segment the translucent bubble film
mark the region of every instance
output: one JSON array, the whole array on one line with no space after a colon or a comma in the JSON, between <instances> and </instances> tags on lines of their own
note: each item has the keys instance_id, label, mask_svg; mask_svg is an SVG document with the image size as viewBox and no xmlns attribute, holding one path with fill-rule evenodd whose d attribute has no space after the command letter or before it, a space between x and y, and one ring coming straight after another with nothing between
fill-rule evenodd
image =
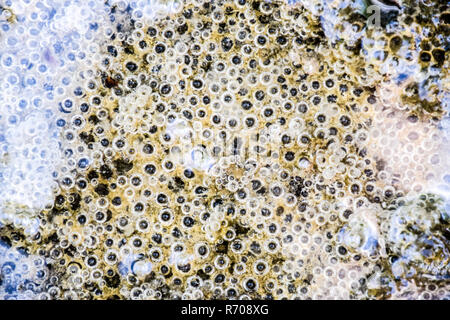
<instances>
[{"instance_id":1,"label":"translucent bubble film","mask_svg":"<svg viewBox=\"0 0 450 320\"><path fill-rule=\"evenodd\" d=\"M450 12L448 0L0 0L0 300L13 299L145 299L149 300L196 299L277 300L286 299L450 299L450 80L449 76Z\"/></svg>"}]
</instances>

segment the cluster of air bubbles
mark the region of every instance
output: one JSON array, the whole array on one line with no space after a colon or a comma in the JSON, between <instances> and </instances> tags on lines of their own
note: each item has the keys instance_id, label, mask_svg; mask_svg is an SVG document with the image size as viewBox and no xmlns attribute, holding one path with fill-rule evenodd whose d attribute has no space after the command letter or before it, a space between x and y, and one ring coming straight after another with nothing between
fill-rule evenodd
<instances>
[{"instance_id":1,"label":"cluster of air bubbles","mask_svg":"<svg viewBox=\"0 0 450 320\"><path fill-rule=\"evenodd\" d=\"M433 88L439 88L435 98L445 104L443 83L445 63L439 63L441 42L432 40L426 49L435 60L421 66L422 84L413 88L403 81L420 67L404 48L412 46L407 20L399 17L396 32L406 43L383 39L392 33L384 19L378 29L367 27L368 11L360 2L298 1L294 3L243 0L195 1L25 1L7 1L0 9L0 70L7 76L0 79L0 237L1 294L6 298L101 299L333 299L402 297L403 292L415 291L415 298L442 298L448 295L448 184L448 141L445 109L427 100ZM401 46L384 57L377 51L392 45ZM405 10L393 9L379 1L375 2L402 18ZM424 79L435 74L433 85ZM440 28L432 31L439 39ZM398 62L393 70L386 66Z\"/></svg>"},{"instance_id":2,"label":"cluster of air bubbles","mask_svg":"<svg viewBox=\"0 0 450 320\"><path fill-rule=\"evenodd\" d=\"M52 293L58 290L54 282L52 285L50 271L47 267L44 258L34 254L30 254L27 248L22 247L18 248L12 248L9 240L3 236L0 240L0 275L1 279L0 292L0 297L2 300L15 299L25 300L32 299L50 299ZM18 237L13 234L12 236Z\"/></svg>"},{"instance_id":3,"label":"cluster of air bubbles","mask_svg":"<svg viewBox=\"0 0 450 320\"><path fill-rule=\"evenodd\" d=\"M450 244L448 238L450 219L443 205L443 199L433 194L421 194L416 198L402 200L406 203L398 208L389 218L382 227L388 230L384 230L387 236L386 242L390 249L397 257L391 266L393 275L395 278L406 277L404 278L416 276L438 280L444 280L449 279L450 275L449 263L450 255Z\"/></svg>"},{"instance_id":4,"label":"cluster of air bubbles","mask_svg":"<svg viewBox=\"0 0 450 320\"><path fill-rule=\"evenodd\" d=\"M405 191L422 192L438 188L443 189L441 193L448 188L448 174L450 167L448 160L449 151L448 146L449 141L444 128L428 124L417 115L405 113L393 107L388 98L377 106L373 125L370 131L370 142L373 146L370 151L375 159L379 179L394 185Z\"/></svg>"},{"instance_id":5,"label":"cluster of air bubbles","mask_svg":"<svg viewBox=\"0 0 450 320\"><path fill-rule=\"evenodd\" d=\"M106 22L98 20L98 13L104 11L103 5L100 6L94 2L74 1L49 1L6 1L0 8L2 36L1 35L0 70L5 76L1 77L0 84L1 89L0 98L1 107L0 124L0 153L1 183L0 196L3 207L7 201L10 205L24 205L35 210L42 209L53 200L53 191L57 186L54 181L58 173L58 161L61 157L60 152L59 129L65 120L60 118L59 111L69 113L73 107L65 97L72 97L75 88L72 75L82 66L92 62L93 39L99 36Z\"/></svg>"}]
</instances>

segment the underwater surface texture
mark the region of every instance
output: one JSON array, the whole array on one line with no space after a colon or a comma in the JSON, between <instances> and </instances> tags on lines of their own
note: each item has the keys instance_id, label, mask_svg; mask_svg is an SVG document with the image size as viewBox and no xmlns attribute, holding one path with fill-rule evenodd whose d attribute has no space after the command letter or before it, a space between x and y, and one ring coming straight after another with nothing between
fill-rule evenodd
<instances>
[{"instance_id":1,"label":"underwater surface texture","mask_svg":"<svg viewBox=\"0 0 450 320\"><path fill-rule=\"evenodd\" d=\"M0 299L450 299L450 87L449 78L450 18L449 2L444 0L174 0L0 0Z\"/></svg>"}]
</instances>

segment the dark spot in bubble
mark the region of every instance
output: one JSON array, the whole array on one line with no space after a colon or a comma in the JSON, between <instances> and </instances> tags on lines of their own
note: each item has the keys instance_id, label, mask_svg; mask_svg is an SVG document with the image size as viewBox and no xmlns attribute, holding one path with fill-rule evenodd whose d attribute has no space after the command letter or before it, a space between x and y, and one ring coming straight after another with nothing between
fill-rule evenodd
<instances>
[{"instance_id":1,"label":"dark spot in bubble","mask_svg":"<svg viewBox=\"0 0 450 320\"><path fill-rule=\"evenodd\" d=\"M84 113L86 113L89 109L89 105L86 103L82 103L80 106L80 111Z\"/></svg>"},{"instance_id":2,"label":"dark spot in bubble","mask_svg":"<svg viewBox=\"0 0 450 320\"><path fill-rule=\"evenodd\" d=\"M188 263L189 264L177 265L178 270L179 270L184 273L188 273L191 269L191 265Z\"/></svg>"},{"instance_id":3,"label":"dark spot in bubble","mask_svg":"<svg viewBox=\"0 0 450 320\"><path fill-rule=\"evenodd\" d=\"M108 46L107 49L108 53L114 57L117 57L118 53L117 49L113 46Z\"/></svg>"},{"instance_id":4,"label":"dark spot in bubble","mask_svg":"<svg viewBox=\"0 0 450 320\"><path fill-rule=\"evenodd\" d=\"M431 55L427 52L421 52L420 55L420 60L423 62L430 62L431 60Z\"/></svg>"},{"instance_id":5,"label":"dark spot in bubble","mask_svg":"<svg viewBox=\"0 0 450 320\"><path fill-rule=\"evenodd\" d=\"M339 120L340 120L341 125L345 126L349 126L351 122L350 118L348 116L342 115L344 116L341 116Z\"/></svg>"},{"instance_id":6,"label":"dark spot in bubble","mask_svg":"<svg viewBox=\"0 0 450 320\"><path fill-rule=\"evenodd\" d=\"M177 27L177 32L182 35L186 33L188 30L188 26L185 22L183 25Z\"/></svg>"},{"instance_id":7,"label":"dark spot in bubble","mask_svg":"<svg viewBox=\"0 0 450 320\"><path fill-rule=\"evenodd\" d=\"M166 30L163 34L163 36L167 39L168 39L172 38L173 34L173 31L169 30Z\"/></svg>"},{"instance_id":8,"label":"dark spot in bubble","mask_svg":"<svg viewBox=\"0 0 450 320\"><path fill-rule=\"evenodd\" d=\"M409 116L408 115L407 120L412 123L416 123L418 120L418 119L417 115L413 115L415 114Z\"/></svg>"},{"instance_id":9,"label":"dark spot in bubble","mask_svg":"<svg viewBox=\"0 0 450 320\"><path fill-rule=\"evenodd\" d=\"M137 87L138 83L135 79L129 79L127 83L127 85L128 87L133 89Z\"/></svg>"},{"instance_id":10,"label":"dark spot in bubble","mask_svg":"<svg viewBox=\"0 0 450 320\"><path fill-rule=\"evenodd\" d=\"M164 95L168 95L171 91L171 86L168 84L166 84L162 86L160 90L161 94Z\"/></svg>"},{"instance_id":11,"label":"dark spot in bubble","mask_svg":"<svg viewBox=\"0 0 450 320\"><path fill-rule=\"evenodd\" d=\"M147 174L152 175L156 172L156 167L152 164L147 164L144 168L144 170Z\"/></svg>"},{"instance_id":12,"label":"dark spot in bubble","mask_svg":"<svg viewBox=\"0 0 450 320\"><path fill-rule=\"evenodd\" d=\"M238 56L234 56L232 59L232 63L236 65L240 64L241 62L241 58Z\"/></svg>"},{"instance_id":13,"label":"dark spot in bubble","mask_svg":"<svg viewBox=\"0 0 450 320\"><path fill-rule=\"evenodd\" d=\"M295 152L290 151L286 152L285 157L285 158L287 161L291 161L295 159L295 154L293 153Z\"/></svg>"},{"instance_id":14,"label":"dark spot in bubble","mask_svg":"<svg viewBox=\"0 0 450 320\"><path fill-rule=\"evenodd\" d=\"M358 184L353 184L351 187L351 192L354 194L358 194L360 190L360 188Z\"/></svg>"},{"instance_id":15,"label":"dark spot in bubble","mask_svg":"<svg viewBox=\"0 0 450 320\"><path fill-rule=\"evenodd\" d=\"M100 142L103 147L107 147L109 144L109 140L105 138L100 141Z\"/></svg>"},{"instance_id":16,"label":"dark spot in bubble","mask_svg":"<svg viewBox=\"0 0 450 320\"><path fill-rule=\"evenodd\" d=\"M206 192L208 189L202 186L197 186L199 187L196 187L194 191L196 193L194 194L198 194L200 195Z\"/></svg>"},{"instance_id":17,"label":"dark spot in bubble","mask_svg":"<svg viewBox=\"0 0 450 320\"><path fill-rule=\"evenodd\" d=\"M247 290L251 290L251 291L255 289L256 288L256 284L255 280L251 279L250 279L245 282L245 286Z\"/></svg>"},{"instance_id":18,"label":"dark spot in bubble","mask_svg":"<svg viewBox=\"0 0 450 320\"><path fill-rule=\"evenodd\" d=\"M265 117L271 117L273 114L273 109L269 108L265 108L263 113Z\"/></svg>"},{"instance_id":19,"label":"dark spot in bubble","mask_svg":"<svg viewBox=\"0 0 450 320\"><path fill-rule=\"evenodd\" d=\"M55 199L55 204L59 205L60 206L64 204L66 199L65 198L63 195L57 195Z\"/></svg>"},{"instance_id":20,"label":"dark spot in bubble","mask_svg":"<svg viewBox=\"0 0 450 320\"><path fill-rule=\"evenodd\" d=\"M193 80L192 84L195 89L199 89L202 88L203 84L204 83L200 80L198 79L194 79L196 80Z\"/></svg>"},{"instance_id":21,"label":"dark spot in bubble","mask_svg":"<svg viewBox=\"0 0 450 320\"><path fill-rule=\"evenodd\" d=\"M159 54L163 53L166 49L165 45L160 43L156 45L155 48L155 52Z\"/></svg>"},{"instance_id":22,"label":"dark spot in bubble","mask_svg":"<svg viewBox=\"0 0 450 320\"><path fill-rule=\"evenodd\" d=\"M285 45L287 42L287 40L285 36L278 36L276 40L278 44L283 45Z\"/></svg>"},{"instance_id":23,"label":"dark spot in bubble","mask_svg":"<svg viewBox=\"0 0 450 320\"><path fill-rule=\"evenodd\" d=\"M112 204L116 206L120 206L122 202L121 198L117 196L112 199Z\"/></svg>"},{"instance_id":24,"label":"dark spot in bubble","mask_svg":"<svg viewBox=\"0 0 450 320\"><path fill-rule=\"evenodd\" d=\"M131 62L127 62L126 64L126 68L130 71L133 72L137 70L138 69L138 65L137 67L136 63L129 61Z\"/></svg>"},{"instance_id":25,"label":"dark spot in bubble","mask_svg":"<svg viewBox=\"0 0 450 320\"><path fill-rule=\"evenodd\" d=\"M391 198L394 194L392 190L388 189L389 190L386 190L384 194L386 198Z\"/></svg>"},{"instance_id":26,"label":"dark spot in bubble","mask_svg":"<svg viewBox=\"0 0 450 320\"><path fill-rule=\"evenodd\" d=\"M157 198L157 202L160 204L164 204L168 202L168 199L166 195L162 193L158 194Z\"/></svg>"},{"instance_id":27,"label":"dark spot in bubble","mask_svg":"<svg viewBox=\"0 0 450 320\"><path fill-rule=\"evenodd\" d=\"M184 175L185 177L190 179L194 177L195 175L193 171L189 169L185 169L184 171Z\"/></svg>"},{"instance_id":28,"label":"dark spot in bubble","mask_svg":"<svg viewBox=\"0 0 450 320\"><path fill-rule=\"evenodd\" d=\"M71 193L71 197L73 198L73 201L72 201L70 206L72 210L76 211L77 210L80 208L81 196L77 193Z\"/></svg>"},{"instance_id":29,"label":"dark spot in bubble","mask_svg":"<svg viewBox=\"0 0 450 320\"><path fill-rule=\"evenodd\" d=\"M183 220L183 225L189 228L193 226L195 222L193 218L189 217L184 217Z\"/></svg>"},{"instance_id":30,"label":"dark spot in bubble","mask_svg":"<svg viewBox=\"0 0 450 320\"><path fill-rule=\"evenodd\" d=\"M242 101L241 105L244 110L248 110L252 108L252 106L253 106L251 102L247 100L243 100L245 101Z\"/></svg>"},{"instance_id":31,"label":"dark spot in bubble","mask_svg":"<svg viewBox=\"0 0 450 320\"><path fill-rule=\"evenodd\" d=\"M147 47L147 43L143 40L142 39L139 43L139 46L141 49L145 49Z\"/></svg>"},{"instance_id":32,"label":"dark spot in bubble","mask_svg":"<svg viewBox=\"0 0 450 320\"><path fill-rule=\"evenodd\" d=\"M221 40L221 45L222 49L226 52L230 50L233 46L233 42L230 38L226 37Z\"/></svg>"}]
</instances>

